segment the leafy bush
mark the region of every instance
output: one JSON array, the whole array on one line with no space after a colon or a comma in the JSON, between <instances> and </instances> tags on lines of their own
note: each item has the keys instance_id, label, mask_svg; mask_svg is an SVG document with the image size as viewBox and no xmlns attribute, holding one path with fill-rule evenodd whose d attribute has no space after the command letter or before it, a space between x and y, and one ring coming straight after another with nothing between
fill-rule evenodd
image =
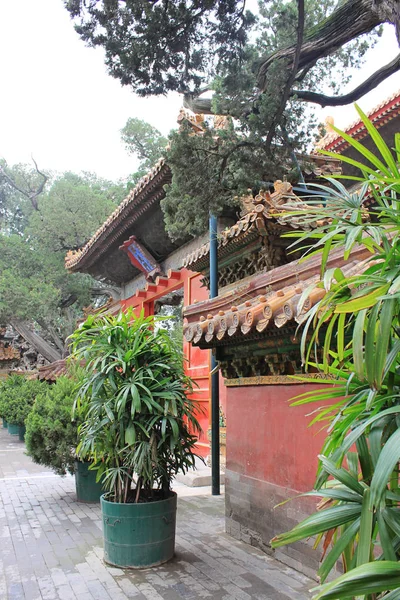
<instances>
[{"instance_id":1,"label":"leafy bush","mask_svg":"<svg viewBox=\"0 0 400 600\"><path fill-rule=\"evenodd\" d=\"M136 316L130 310L115 317L90 316L86 321L72 336L75 358L85 361L85 376L79 391L78 406L87 410L87 417L80 429L81 442L78 447L78 453L81 458L94 457L95 466L98 470L98 477L104 475L104 486L110 493L110 500L118 502L136 502L169 497L172 478L179 471L184 472L195 464L194 448L199 425L194 415L196 407L186 394L192 390L191 380L184 374L182 351L173 340L169 332L156 326L161 320L155 317ZM136 490L130 489L135 475Z\"/></svg>"},{"instance_id":2,"label":"leafy bush","mask_svg":"<svg viewBox=\"0 0 400 600\"><path fill-rule=\"evenodd\" d=\"M289 531L273 538L272 546L277 547L313 536L323 545L323 558L318 574L323 585L315 589L315 600L331 600L357 598L367 600L400 598L400 332L399 324L400 304L400 133L396 133L394 152L387 146L377 130L361 110L356 108L375 146L374 153L346 134L335 129L361 155L363 162L342 155L341 160L359 168L361 177L348 177L359 183L358 191L346 190L338 181L331 181L331 187L317 186L326 203L310 209L309 219L324 224L310 233L300 234L300 243L304 247L306 237L311 238L310 254L321 253L321 281L314 286L325 290L325 295L308 313L302 339L303 359L306 365L318 368L335 378L325 389L313 390L295 399L295 405L332 399L332 405L315 411L314 421L327 427L327 437L321 454L315 489L310 495L323 497L318 511ZM357 243L370 258L358 264L358 272L347 274L340 268L327 268L333 250L341 251L345 260L352 259L350 252ZM325 583L340 557L346 573L331 583ZM304 293L304 298L311 292L309 287Z\"/></svg>"},{"instance_id":3,"label":"leafy bush","mask_svg":"<svg viewBox=\"0 0 400 600\"><path fill-rule=\"evenodd\" d=\"M26 421L26 434L25 439L28 453L36 463L52 468L58 475L64 475L68 472L74 473L75 450L78 443L78 422L73 420L71 415L76 392L76 380L61 376L53 386L46 385L46 390L36 398L35 404Z\"/></svg>"},{"instance_id":4,"label":"leafy bush","mask_svg":"<svg viewBox=\"0 0 400 600\"><path fill-rule=\"evenodd\" d=\"M44 390L47 384L36 380L27 380L24 376L16 375L11 375L5 381L1 383L0 390L0 413L8 423L15 424L23 426L33 406L36 396Z\"/></svg>"}]
</instances>

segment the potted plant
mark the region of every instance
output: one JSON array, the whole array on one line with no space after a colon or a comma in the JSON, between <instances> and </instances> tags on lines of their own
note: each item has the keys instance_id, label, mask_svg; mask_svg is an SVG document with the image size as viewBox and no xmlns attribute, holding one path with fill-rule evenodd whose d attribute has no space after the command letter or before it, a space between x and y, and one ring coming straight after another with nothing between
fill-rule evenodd
<instances>
[{"instance_id":1,"label":"potted plant","mask_svg":"<svg viewBox=\"0 0 400 600\"><path fill-rule=\"evenodd\" d=\"M129 311L116 316L90 316L72 336L73 354L78 360L85 360L85 377L78 394L77 409L86 408L87 416L80 429L80 441L78 452L80 457L92 456L99 476L103 476L107 492L101 499L104 536L105 562L120 567L142 568L161 564L172 558L174 553L177 498L171 487L174 474L195 467L195 445L200 427L195 415L196 408L186 395L192 391L192 382L184 373L182 351L167 331L159 327L161 318L138 316Z\"/></svg>"},{"instance_id":2,"label":"potted plant","mask_svg":"<svg viewBox=\"0 0 400 600\"><path fill-rule=\"evenodd\" d=\"M37 396L34 406L29 415L26 422L26 443L28 454L36 463L52 468L56 474L63 476L69 473L75 477L77 500L81 502L99 502L103 490L101 484L96 481L96 473L88 469L90 463L77 460L76 449L78 442L78 427L81 421L81 415L76 415L72 420L72 410L76 393L77 381L75 377L60 377L53 385L46 384L42 393Z\"/></svg>"},{"instance_id":3,"label":"potted plant","mask_svg":"<svg viewBox=\"0 0 400 600\"><path fill-rule=\"evenodd\" d=\"M10 375L0 388L1 408L3 414L3 418L7 421L9 434L18 435L23 442L25 430L25 422L33 406L36 396L42 391L44 384L36 380L27 380L23 375Z\"/></svg>"}]
</instances>

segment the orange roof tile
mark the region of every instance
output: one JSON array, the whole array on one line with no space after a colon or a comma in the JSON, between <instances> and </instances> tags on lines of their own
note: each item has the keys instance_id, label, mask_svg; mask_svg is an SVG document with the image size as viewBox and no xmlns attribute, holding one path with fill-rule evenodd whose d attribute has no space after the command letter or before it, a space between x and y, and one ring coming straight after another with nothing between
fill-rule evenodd
<instances>
[{"instance_id":1,"label":"orange roof tile","mask_svg":"<svg viewBox=\"0 0 400 600\"><path fill-rule=\"evenodd\" d=\"M0 343L0 361L6 361L18 359L20 358L20 351L16 348L12 346L5 346L4 343Z\"/></svg>"},{"instance_id":2,"label":"orange roof tile","mask_svg":"<svg viewBox=\"0 0 400 600\"><path fill-rule=\"evenodd\" d=\"M303 292L312 284L316 284L320 279L318 275L313 275L301 281L272 291L266 289L264 293L248 299L236 305L232 304L227 310L216 310L202 315L195 321L184 323L184 336L187 342L204 347L208 347L224 343L224 339L246 337L263 332L274 327L280 328L288 324L302 323L306 318L309 311L327 292L322 288L314 288L299 305ZM371 260L367 258L361 261L357 259L346 262L342 269L346 276L352 275L363 272Z\"/></svg>"},{"instance_id":3,"label":"orange roof tile","mask_svg":"<svg viewBox=\"0 0 400 600\"><path fill-rule=\"evenodd\" d=\"M219 234L218 242L219 254L223 253L224 248L229 245L229 253L233 245L242 243L245 238L247 243L251 237L263 236L268 234L268 221L283 227L308 229L322 224L321 222L309 223L309 205L302 201L293 191L292 184L277 180L274 185L275 191L271 194L262 190L254 199L250 195L244 199L245 210L248 211L243 217L232 226ZM184 258L183 266L195 270L205 267L210 246L207 242Z\"/></svg>"}]
</instances>

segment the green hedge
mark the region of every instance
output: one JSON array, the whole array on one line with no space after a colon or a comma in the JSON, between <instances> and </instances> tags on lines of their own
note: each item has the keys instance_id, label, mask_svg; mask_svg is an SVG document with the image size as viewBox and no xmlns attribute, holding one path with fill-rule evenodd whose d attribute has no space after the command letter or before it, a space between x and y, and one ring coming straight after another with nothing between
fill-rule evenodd
<instances>
[{"instance_id":1,"label":"green hedge","mask_svg":"<svg viewBox=\"0 0 400 600\"><path fill-rule=\"evenodd\" d=\"M23 426L32 408L38 394L42 393L48 386L46 383L35 380L27 380L24 376L18 375L12 375L0 383L0 415L9 423Z\"/></svg>"},{"instance_id":2,"label":"green hedge","mask_svg":"<svg viewBox=\"0 0 400 600\"><path fill-rule=\"evenodd\" d=\"M37 396L35 404L26 422L26 431L25 440L28 453L36 463L52 468L58 475L64 475L68 472L74 473L75 450L78 443L77 422L72 421L71 414L75 396L76 380L61 376L56 383L47 387L45 392Z\"/></svg>"}]
</instances>

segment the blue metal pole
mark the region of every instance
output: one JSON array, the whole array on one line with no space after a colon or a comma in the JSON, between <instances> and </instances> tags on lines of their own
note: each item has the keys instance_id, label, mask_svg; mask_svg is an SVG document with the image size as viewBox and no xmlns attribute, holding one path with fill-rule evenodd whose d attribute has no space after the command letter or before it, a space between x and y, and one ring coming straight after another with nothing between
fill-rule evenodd
<instances>
[{"instance_id":1,"label":"blue metal pole","mask_svg":"<svg viewBox=\"0 0 400 600\"><path fill-rule=\"evenodd\" d=\"M217 361L215 355L211 352L211 369L213 373L211 376L211 448L212 482L212 495L220 495L220 458L219 413L219 371L214 372L217 366ZM211 215L209 221L210 243L210 251L209 255L210 263L210 299L214 298L218 296L218 256L217 233L217 218Z\"/></svg>"}]
</instances>

